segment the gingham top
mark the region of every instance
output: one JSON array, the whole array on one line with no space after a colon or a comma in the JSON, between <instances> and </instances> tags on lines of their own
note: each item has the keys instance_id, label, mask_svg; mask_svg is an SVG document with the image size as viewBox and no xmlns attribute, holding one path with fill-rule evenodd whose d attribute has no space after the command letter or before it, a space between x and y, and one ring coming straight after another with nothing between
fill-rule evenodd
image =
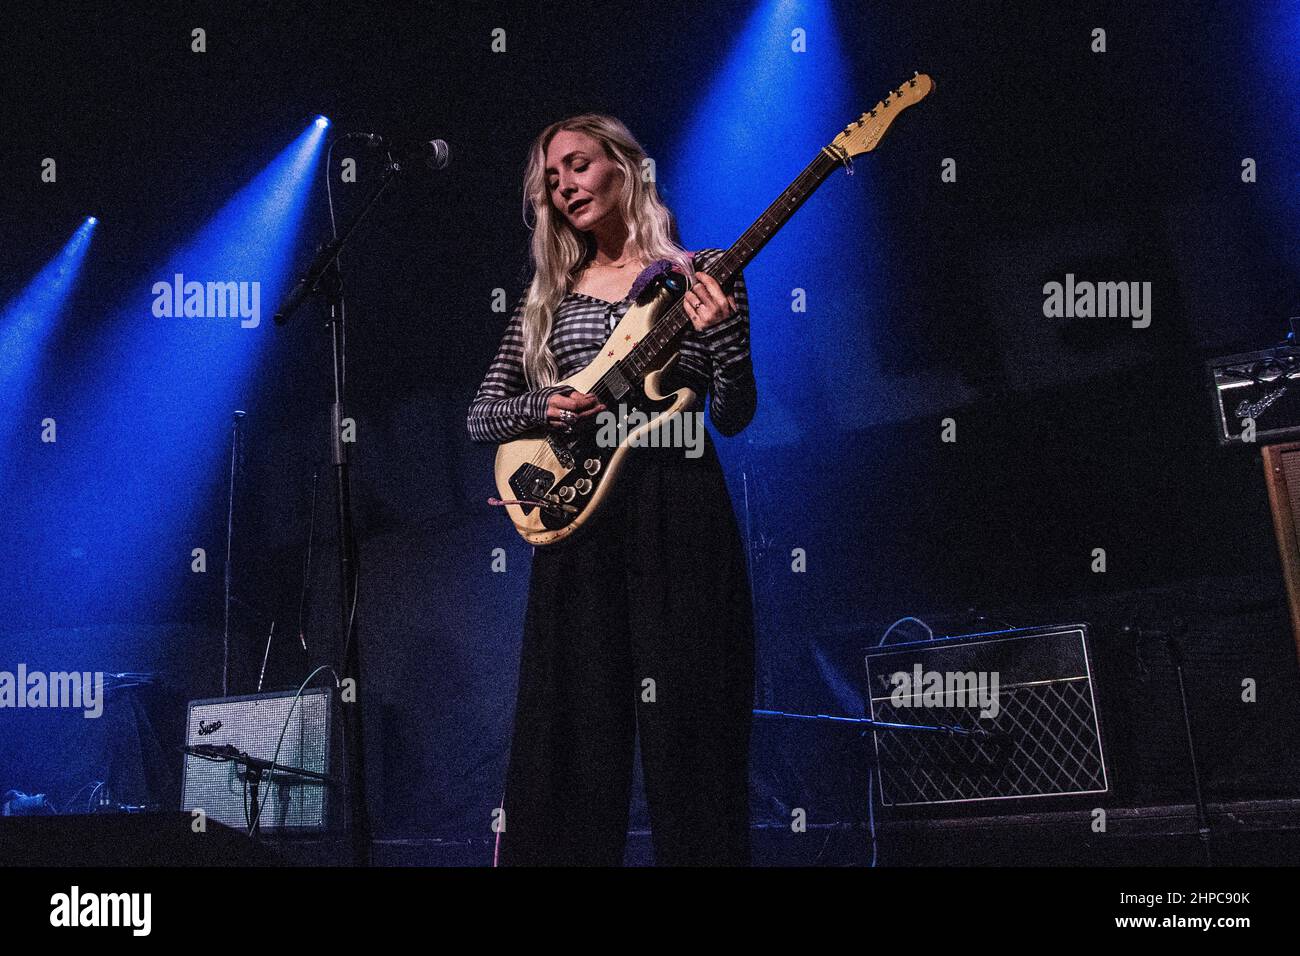
<instances>
[{"instance_id":1,"label":"gingham top","mask_svg":"<svg viewBox=\"0 0 1300 956\"><path fill-rule=\"evenodd\" d=\"M757 396L750 351L748 300L743 275L738 273L733 287L738 313L701 333L690 327L681 339L679 360L674 370L674 387L689 383L701 400L709 394L709 414L718 432L728 437L739 433L751 420L756 408ZM514 308L496 355L469 409L467 424L472 441L484 443L503 442L545 422L545 410L551 394L572 390L558 384L528 391L523 368L522 316L524 301L522 296ZM592 362L615 326L633 304L630 297L615 303L571 291L558 304L549 344L555 356L560 380L571 376ZM694 254L696 269L706 269L724 253L719 249L706 249ZM640 276L656 268L652 263Z\"/></svg>"}]
</instances>

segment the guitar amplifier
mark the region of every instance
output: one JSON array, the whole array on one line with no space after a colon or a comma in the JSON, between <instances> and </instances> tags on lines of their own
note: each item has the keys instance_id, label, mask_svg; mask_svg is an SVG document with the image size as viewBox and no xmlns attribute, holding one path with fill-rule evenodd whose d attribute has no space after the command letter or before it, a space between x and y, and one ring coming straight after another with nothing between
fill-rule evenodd
<instances>
[{"instance_id":1,"label":"guitar amplifier","mask_svg":"<svg viewBox=\"0 0 1300 956\"><path fill-rule=\"evenodd\" d=\"M1300 347L1280 346L1272 349L1217 358L1206 364L1212 399L1212 411L1216 438L1221 446L1244 444L1243 435L1248 419L1253 422L1255 442L1276 441L1300 437L1300 365Z\"/></svg>"},{"instance_id":2,"label":"guitar amplifier","mask_svg":"<svg viewBox=\"0 0 1300 956\"><path fill-rule=\"evenodd\" d=\"M186 745L229 745L253 757L328 775L337 780L342 780L341 720L334 688L305 690L294 705L294 693L279 692L191 701L188 707ZM265 831L314 833L330 829L338 822L337 789L323 781L277 772L269 777L264 773L258 794L262 806L258 827ZM182 810L202 809L208 818L244 831L249 827L249 791L239 764L229 761L216 762L186 753L183 777Z\"/></svg>"},{"instance_id":3,"label":"guitar amplifier","mask_svg":"<svg viewBox=\"0 0 1300 956\"><path fill-rule=\"evenodd\" d=\"M1104 793L1109 791L1087 644L1086 623L975 634L874 648L866 655L872 719L907 727L874 728L880 799L884 805L900 807Z\"/></svg>"}]
</instances>

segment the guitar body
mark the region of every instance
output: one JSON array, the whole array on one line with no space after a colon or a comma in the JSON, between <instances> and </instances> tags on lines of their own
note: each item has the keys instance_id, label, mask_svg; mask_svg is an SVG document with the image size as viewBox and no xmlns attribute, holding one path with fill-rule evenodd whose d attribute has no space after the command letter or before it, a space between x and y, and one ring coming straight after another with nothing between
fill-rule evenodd
<instances>
[{"instance_id":1,"label":"guitar body","mask_svg":"<svg viewBox=\"0 0 1300 956\"><path fill-rule=\"evenodd\" d=\"M676 359L676 337L691 325L679 303L685 290L685 277L669 272L657 278L626 313L591 365L561 383L581 392L597 394L607 409L596 417L596 426L568 434L543 427L499 446L494 475L502 500L516 529L534 546L554 544L579 531L608 499L610 490L630 450L649 432L694 403L697 395L687 387L668 393L663 388L665 374ZM852 172L852 158L874 150L899 113L927 96L934 86L931 77L917 73L836 136L720 259L710 265L710 274L724 287L834 170L842 166ZM617 416L618 430L605 427L611 415ZM635 416L634 427L628 427L627 416Z\"/></svg>"},{"instance_id":2,"label":"guitar body","mask_svg":"<svg viewBox=\"0 0 1300 956\"><path fill-rule=\"evenodd\" d=\"M662 390L663 377L676 359L675 353L659 370L648 373L640 383L633 382L617 407L609 407L597 417L602 423L613 413L621 420L639 410L646 422L620 436L620 442L602 447L600 428L585 428L570 435L551 429L537 429L499 446L495 463L495 481L503 500L552 500L553 507L512 503L505 505L512 522L525 540L536 546L553 544L575 534L593 517L605 500L634 442L664 419L694 404L697 394L687 387L669 393ZM618 324L594 361L574 375L557 383L587 393L648 334L656 319L681 296L681 291L657 282L640 302L632 306Z\"/></svg>"}]
</instances>

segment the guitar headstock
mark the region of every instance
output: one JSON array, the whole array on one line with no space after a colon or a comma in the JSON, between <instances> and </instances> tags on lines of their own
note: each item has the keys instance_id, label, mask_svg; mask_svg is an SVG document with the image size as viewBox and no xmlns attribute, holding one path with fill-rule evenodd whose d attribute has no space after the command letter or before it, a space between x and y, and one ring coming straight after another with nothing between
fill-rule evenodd
<instances>
[{"instance_id":1,"label":"guitar headstock","mask_svg":"<svg viewBox=\"0 0 1300 956\"><path fill-rule=\"evenodd\" d=\"M925 74L914 73L912 78L888 93L884 99L837 135L830 146L840 148L850 157L865 153L874 149L899 113L918 102L930 93L934 86L931 77Z\"/></svg>"}]
</instances>

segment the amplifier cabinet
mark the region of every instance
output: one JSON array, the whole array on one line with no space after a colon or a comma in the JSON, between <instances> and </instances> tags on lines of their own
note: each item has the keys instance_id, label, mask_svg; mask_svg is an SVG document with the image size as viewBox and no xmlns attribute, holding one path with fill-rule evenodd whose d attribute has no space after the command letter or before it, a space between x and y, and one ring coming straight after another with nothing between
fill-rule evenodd
<instances>
[{"instance_id":1,"label":"amplifier cabinet","mask_svg":"<svg viewBox=\"0 0 1300 956\"><path fill-rule=\"evenodd\" d=\"M1106 793L1109 789L1088 650L1088 625L1076 624L975 634L873 648L866 656L871 718L918 729L873 727L880 801L885 805L899 807Z\"/></svg>"},{"instance_id":2,"label":"amplifier cabinet","mask_svg":"<svg viewBox=\"0 0 1300 956\"><path fill-rule=\"evenodd\" d=\"M294 705L291 691L190 701L185 744L230 745L251 756L271 761L283 730L284 734L276 764L327 774L341 781L341 726L337 700L331 687L306 690ZM269 778L263 773L259 799L263 803L258 826L265 831L314 833L325 831L337 822L336 788L322 781L277 772ZM202 809L209 818L237 829L247 830L249 793L241 765L228 761L217 762L185 754L182 810Z\"/></svg>"}]
</instances>

